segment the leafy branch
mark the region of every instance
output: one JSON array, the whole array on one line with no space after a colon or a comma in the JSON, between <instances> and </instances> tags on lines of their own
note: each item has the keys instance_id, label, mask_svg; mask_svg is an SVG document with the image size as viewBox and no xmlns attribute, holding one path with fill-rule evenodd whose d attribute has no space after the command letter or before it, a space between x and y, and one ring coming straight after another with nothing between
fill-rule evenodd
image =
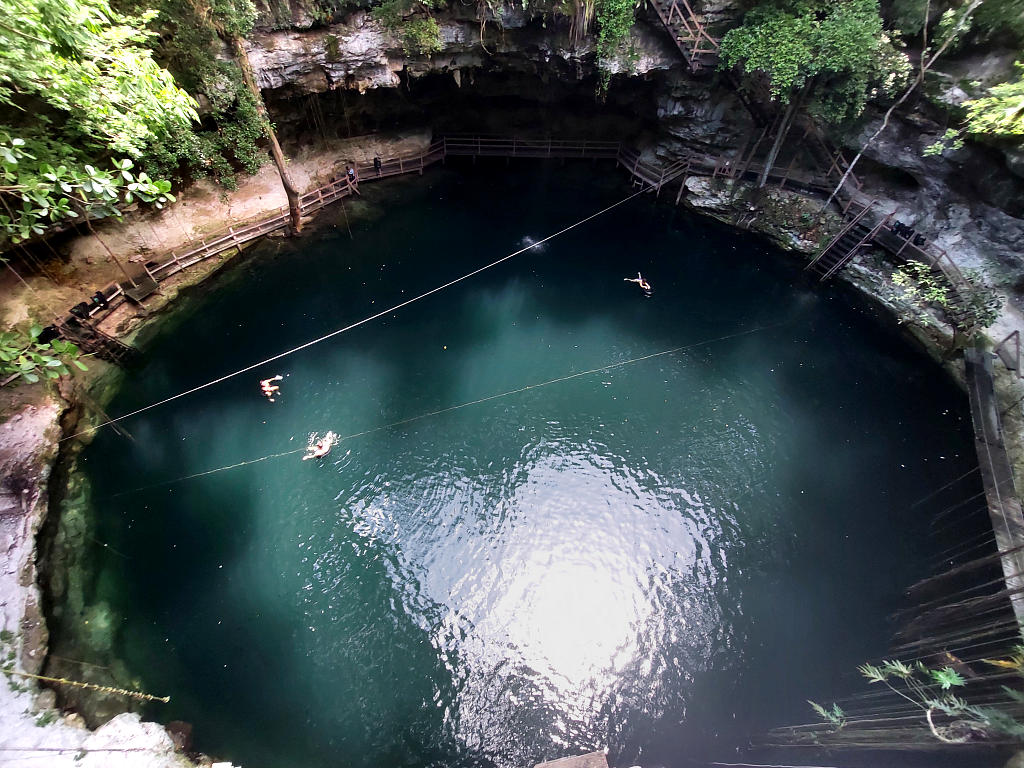
<instances>
[{"instance_id":1,"label":"leafy branch","mask_svg":"<svg viewBox=\"0 0 1024 768\"><path fill-rule=\"evenodd\" d=\"M0 332L0 387L20 378L30 383L36 383L43 379L55 379L70 373L69 364L83 371L88 369L78 358L81 351L73 343L60 339L54 339L48 342L41 342L42 326L35 324L30 327L27 334L16 331Z\"/></svg>"},{"instance_id":2,"label":"leafy branch","mask_svg":"<svg viewBox=\"0 0 1024 768\"><path fill-rule=\"evenodd\" d=\"M930 733L937 740L946 744L960 744L988 738L1007 736L1017 740L1024 738L1024 725L1005 710L995 706L976 706L954 692L965 687L967 682L963 674L949 665L939 668L928 667L921 660L910 664L897 660L887 660L877 665L863 664L857 670L871 684L881 684L919 710ZM997 668L1013 670L1024 678L1024 646L1018 645L1008 659L984 659L984 663ZM845 713L835 704L829 709L813 702L809 702L820 719L837 730L848 725ZM1008 704L1024 704L1024 693L1007 686L1001 686ZM949 718L950 722L942 724L936 721L939 716Z\"/></svg>"},{"instance_id":3,"label":"leafy branch","mask_svg":"<svg viewBox=\"0 0 1024 768\"><path fill-rule=\"evenodd\" d=\"M101 170L87 163L81 167L41 163L27 151L25 140L0 134L0 231L14 243L45 234L50 226L82 217L87 220L121 215L121 207L139 201L150 203L159 208L174 200L169 181L152 179L144 172L134 173L134 162L127 158L111 161L112 170Z\"/></svg>"}]
</instances>

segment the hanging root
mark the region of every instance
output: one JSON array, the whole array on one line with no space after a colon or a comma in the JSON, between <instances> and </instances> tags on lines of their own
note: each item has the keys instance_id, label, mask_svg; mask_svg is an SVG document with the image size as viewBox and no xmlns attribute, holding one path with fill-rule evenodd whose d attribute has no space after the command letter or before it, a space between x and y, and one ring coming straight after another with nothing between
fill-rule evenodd
<instances>
[{"instance_id":1,"label":"hanging root","mask_svg":"<svg viewBox=\"0 0 1024 768\"><path fill-rule=\"evenodd\" d=\"M489 55L494 55L490 50L488 50L485 44L485 33L487 21L486 17L482 16L480 19L480 44L482 49Z\"/></svg>"}]
</instances>

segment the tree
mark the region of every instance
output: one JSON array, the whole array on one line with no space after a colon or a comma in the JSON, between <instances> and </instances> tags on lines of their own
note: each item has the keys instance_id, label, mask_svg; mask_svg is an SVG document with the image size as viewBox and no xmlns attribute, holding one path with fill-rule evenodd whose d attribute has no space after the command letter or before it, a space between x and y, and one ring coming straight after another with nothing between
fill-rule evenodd
<instances>
[{"instance_id":1,"label":"tree","mask_svg":"<svg viewBox=\"0 0 1024 768\"><path fill-rule=\"evenodd\" d=\"M764 184L801 103L806 103L810 112L832 123L844 122L861 114L869 100L879 94L892 92L906 75L909 65L905 55L897 51L883 27L877 0L849 0L839 3L822 0L766 0L750 11L741 26L729 31L721 41L722 68L739 67L751 85L765 79L772 99L787 105L759 183Z\"/></svg>"},{"instance_id":2,"label":"tree","mask_svg":"<svg viewBox=\"0 0 1024 768\"><path fill-rule=\"evenodd\" d=\"M172 129L197 119L194 100L176 85L171 75L154 61L147 45L153 35L146 28L155 15L152 10L138 15L123 15L113 10L106 0L0 0L0 104L12 109L7 119L15 118L19 125L8 127L8 133L28 139L57 132L57 140L72 145L79 141L95 152L138 157L150 141L166 137Z\"/></svg>"},{"instance_id":3,"label":"tree","mask_svg":"<svg viewBox=\"0 0 1024 768\"><path fill-rule=\"evenodd\" d=\"M973 14L982 4L982 0L967 0L956 14L952 9L945 12L940 23L939 36L942 41L937 50L932 51L927 44L927 22L923 27L925 43L918 72L904 92L887 110L881 124L869 138L850 163L821 210L830 204L843 188L857 163L867 150L887 128L895 110L901 106L924 80L928 72L941 55L955 42L969 25ZM926 3L925 18L928 18L928 7Z\"/></svg>"},{"instance_id":4,"label":"tree","mask_svg":"<svg viewBox=\"0 0 1024 768\"><path fill-rule=\"evenodd\" d=\"M238 171L254 175L269 158L262 146L265 131L262 117L236 63L222 55L223 43L207 17L200 17L189 0L160 0L160 17L154 22L158 37L154 42L154 53L175 76L178 82L191 93L204 95L207 107L201 124L177 128L168 141L153 142L146 150L141 163L152 175L196 179L211 175L227 189L236 189Z\"/></svg>"},{"instance_id":5,"label":"tree","mask_svg":"<svg viewBox=\"0 0 1024 768\"><path fill-rule=\"evenodd\" d=\"M9 244L48 234L51 227L70 219L89 220L119 214L119 207L137 200L161 204L172 200L169 183L133 171L134 161L150 142L165 140L175 130L197 119L194 100L176 85L170 74L155 62L147 45L153 36L145 27L153 19L153 11L131 16L114 11L106 0L0 0L0 213L0 229ZM98 170L99 165L113 164L111 171Z\"/></svg>"},{"instance_id":6,"label":"tree","mask_svg":"<svg viewBox=\"0 0 1024 768\"><path fill-rule=\"evenodd\" d=\"M287 172L286 161L273 126L269 119L262 94L256 82L243 40L251 31L255 22L256 12L252 0L217 0L209 4L204 0L189 0L197 17L206 20L216 32L230 47L241 72L242 79L252 98L270 147L272 157L278 172L288 200L291 227L293 232L300 233L302 226L299 193Z\"/></svg>"},{"instance_id":7,"label":"tree","mask_svg":"<svg viewBox=\"0 0 1024 768\"><path fill-rule=\"evenodd\" d=\"M83 220L132 285L134 280L114 254L92 229L92 220L121 215L120 208L138 201L151 203L159 208L175 199L170 192L170 181L152 179L144 172L133 174L133 162L127 158L113 161L113 171L104 171L86 163L82 168L63 165L54 167L45 162L41 163L25 149L25 141L0 135L0 222L0 229L12 243L19 243L32 237L46 235L51 226L69 220Z\"/></svg>"}]
</instances>

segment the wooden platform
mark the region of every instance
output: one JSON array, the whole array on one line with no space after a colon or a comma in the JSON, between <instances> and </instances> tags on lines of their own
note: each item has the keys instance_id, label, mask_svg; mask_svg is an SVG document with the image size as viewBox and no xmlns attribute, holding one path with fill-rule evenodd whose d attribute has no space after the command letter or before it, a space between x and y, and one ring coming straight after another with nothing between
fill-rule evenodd
<instances>
[{"instance_id":1,"label":"wooden platform","mask_svg":"<svg viewBox=\"0 0 1024 768\"><path fill-rule=\"evenodd\" d=\"M605 753L601 751L594 752L582 755L562 758L537 764L534 768L609 768Z\"/></svg>"},{"instance_id":2,"label":"wooden platform","mask_svg":"<svg viewBox=\"0 0 1024 768\"><path fill-rule=\"evenodd\" d=\"M965 365L976 447L987 504L998 549L1003 553L1002 566L1006 584L1018 623L1024 628L1024 526L1024 516L1015 488L1011 466L1006 453L996 402L992 372L992 357L987 351L970 348L965 351Z\"/></svg>"}]
</instances>

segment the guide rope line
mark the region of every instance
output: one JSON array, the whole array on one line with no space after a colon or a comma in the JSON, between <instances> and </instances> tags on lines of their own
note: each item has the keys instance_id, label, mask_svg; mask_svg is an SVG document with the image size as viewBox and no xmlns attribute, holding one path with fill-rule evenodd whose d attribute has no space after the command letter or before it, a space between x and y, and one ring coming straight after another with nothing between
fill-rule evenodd
<instances>
[{"instance_id":1,"label":"guide rope line","mask_svg":"<svg viewBox=\"0 0 1024 768\"><path fill-rule=\"evenodd\" d=\"M912 510L924 502L934 497L942 491L970 475L980 470L980 466L975 466L975 467L936 489L912 504L909 508Z\"/></svg>"},{"instance_id":2,"label":"guide rope line","mask_svg":"<svg viewBox=\"0 0 1024 768\"><path fill-rule=\"evenodd\" d=\"M565 228L514 252L502 257L468 273L382 311L278 354L164 399L62 438L60 442L94 432L102 428L189 395L303 350L351 330L441 291L537 247L618 207L651 189L645 188Z\"/></svg>"},{"instance_id":3,"label":"guide rope line","mask_svg":"<svg viewBox=\"0 0 1024 768\"><path fill-rule=\"evenodd\" d=\"M480 398L460 404L439 409L340 437L336 440L339 443L435 416L539 388L594 374L601 373L644 361L760 332L784 325L784 322L779 322L661 351L619 362L567 375ZM110 499L181 482L273 459L296 454L308 450L304 447L256 458L113 494Z\"/></svg>"},{"instance_id":4,"label":"guide rope line","mask_svg":"<svg viewBox=\"0 0 1024 768\"><path fill-rule=\"evenodd\" d=\"M155 696L147 693L84 682L33 674L10 669L3 669L4 674L11 675L48 682L68 685L141 700L167 703L171 700L169 696L163 697Z\"/></svg>"}]
</instances>

